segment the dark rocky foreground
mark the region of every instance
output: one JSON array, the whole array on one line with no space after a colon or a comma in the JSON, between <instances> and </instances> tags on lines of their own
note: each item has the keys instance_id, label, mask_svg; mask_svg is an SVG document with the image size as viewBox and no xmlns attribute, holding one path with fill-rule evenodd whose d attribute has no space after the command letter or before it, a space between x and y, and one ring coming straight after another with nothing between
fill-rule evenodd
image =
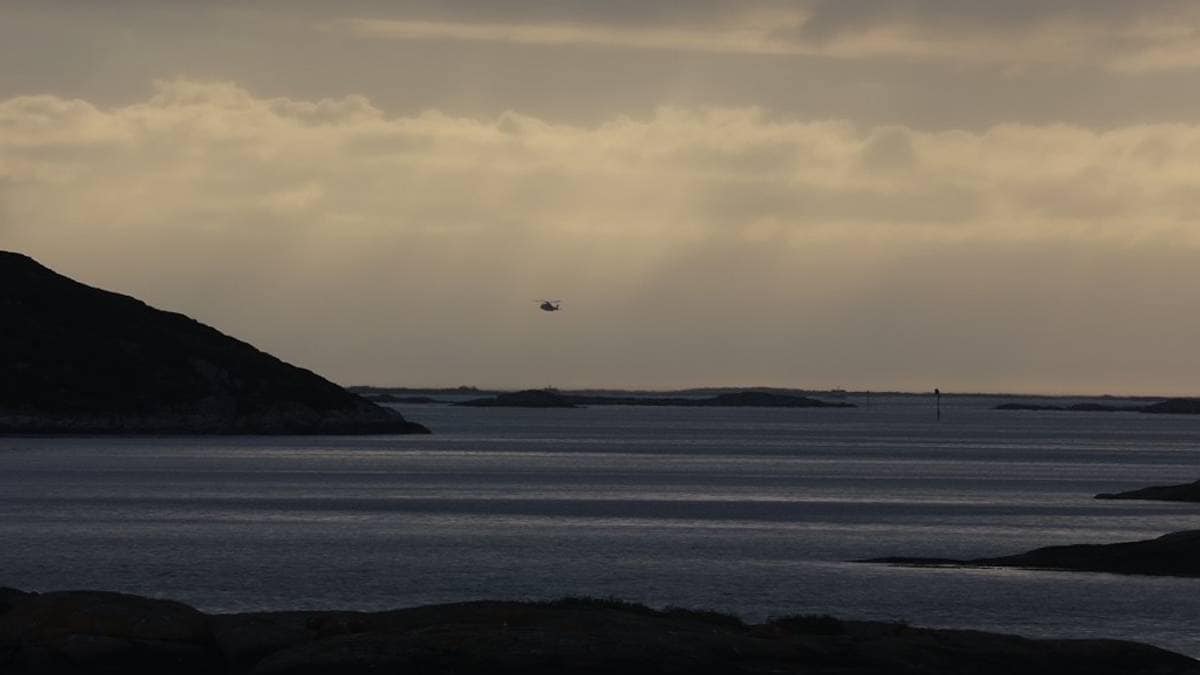
<instances>
[{"instance_id":1,"label":"dark rocky foreground","mask_svg":"<svg viewBox=\"0 0 1200 675\"><path fill-rule=\"evenodd\" d=\"M9 675L119 673L123 675L252 673L263 675L402 673L474 675L494 674L801 673L816 675L1049 674L1200 674L1200 662L1147 645L1109 640L1039 640L971 631L919 629L897 624L842 621L826 617L789 617L751 626L727 615L683 610L658 611L624 602L580 599L544 603L478 602L421 607L374 613L327 611L206 615L180 603L120 594L82 591L35 594L0 588L0 671Z\"/></svg>"},{"instance_id":2,"label":"dark rocky foreground","mask_svg":"<svg viewBox=\"0 0 1200 675\"><path fill-rule=\"evenodd\" d=\"M1116 500L1143 500L1193 502L1200 502L1200 480L1192 483L1166 486L1154 486L1128 491L1116 493L1103 493L1095 495L1095 499Z\"/></svg>"},{"instance_id":3,"label":"dark rocky foreground","mask_svg":"<svg viewBox=\"0 0 1200 675\"><path fill-rule=\"evenodd\" d=\"M570 408L584 406L617 405L638 406L723 407L850 408L857 407L852 404L843 402L829 402L802 396L753 391L725 393L705 398L587 395L565 394L550 390L528 390L518 392L498 394L494 396L461 402L456 405L479 407L507 407Z\"/></svg>"},{"instance_id":4,"label":"dark rocky foreground","mask_svg":"<svg viewBox=\"0 0 1200 675\"><path fill-rule=\"evenodd\" d=\"M345 390L312 372L293 366L184 315L152 308L134 298L86 286L54 272L23 255L0 251L0 354L0 434L81 433L86 434L189 433L428 433L427 429Z\"/></svg>"},{"instance_id":5,"label":"dark rocky foreground","mask_svg":"<svg viewBox=\"0 0 1200 675\"><path fill-rule=\"evenodd\" d=\"M1200 529L1172 533L1150 540L1105 544L1087 544L1046 547L1015 555L964 560L952 559L905 557L888 557L859 561L864 562L919 566L1007 567L1162 576L1200 577Z\"/></svg>"}]
</instances>

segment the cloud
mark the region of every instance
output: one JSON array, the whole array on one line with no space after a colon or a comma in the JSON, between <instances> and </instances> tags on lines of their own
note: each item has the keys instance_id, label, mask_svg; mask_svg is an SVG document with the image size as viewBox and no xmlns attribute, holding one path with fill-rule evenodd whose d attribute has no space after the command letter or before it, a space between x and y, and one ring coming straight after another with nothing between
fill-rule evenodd
<instances>
[{"instance_id":1,"label":"cloud","mask_svg":"<svg viewBox=\"0 0 1200 675\"><path fill-rule=\"evenodd\" d=\"M710 223L731 232L767 217L795 231L840 222L870 227L900 221L916 226L952 224L955 232L1037 233L1085 221L1114 237L1133 237L1155 229L1186 227L1191 223L1164 205L1194 185L1194 162L1200 158L1200 127L1185 125L1150 125L1095 131L1080 127L999 125L979 133L918 131L902 127L859 128L847 122L778 120L756 109L659 109L647 118L618 117L591 127L554 124L512 112L490 119L455 118L433 111L407 117L389 117L361 97L310 101L258 97L229 83L162 82L148 102L104 110L83 101L44 96L14 98L0 103L1 175L20 190L19 201L47 200L28 216L43 218L47 208L63 211L59 222L105 221L123 225L186 226L180 215L203 213L207 222L235 227L250 214L293 214L316 227L328 218L380 232L491 230L501 221L552 234L605 232L636 237L654 231L668 237ZM723 204L710 214L697 214L703 204Z\"/></svg>"},{"instance_id":2,"label":"cloud","mask_svg":"<svg viewBox=\"0 0 1200 675\"><path fill-rule=\"evenodd\" d=\"M1017 386L1075 350L1063 335L1087 330L1094 361L1129 340L1156 339L1154 324L1172 323L1171 340L1200 339L1200 322L1175 317L1200 291L1170 281L1200 246L1195 166L1200 165L1200 125L1139 125L1100 130L1069 126L1000 125L976 132L857 126L846 121L781 119L758 109L668 108L588 126L557 124L512 111L489 119L456 117L436 111L391 116L359 96L310 101L259 96L232 83L162 81L148 100L116 108L47 95L0 100L0 212L8 217L2 245L27 251L75 276L191 313L293 359L347 381L505 384L692 384L783 379L883 386L872 372L900 387L914 383L887 369L877 345L888 344L913 367L952 353L960 366L985 347L1010 354L957 373L965 387ZM581 310L556 324L530 324L528 301L548 295L567 298ZM1144 362L1146 387L1200 374L1173 366L1174 341ZM1068 381L1083 389L1108 386L1081 363ZM777 360L794 349L828 355L828 362L801 360L783 368ZM1102 322L1133 314L1140 323L1103 335ZM633 357L616 343L642 345ZM1156 304L1131 308L1142 297L1156 297Z\"/></svg>"},{"instance_id":3,"label":"cloud","mask_svg":"<svg viewBox=\"0 0 1200 675\"><path fill-rule=\"evenodd\" d=\"M810 2L757 2L694 15L652 14L642 24L623 19L618 11L599 17L584 15L580 20L548 19L536 13L516 16L504 22L451 19L376 18L366 17L334 19L322 25L332 30L366 38L406 40L448 40L562 47L593 47L731 54L859 59L903 58L910 61L997 67L1016 73L1036 66L1099 67L1120 73L1200 67L1200 9L1174 0L1157 0L1141 3L1073 0L1053 3L1024 0L1009 2L926 0L870 0L840 1L814 0Z\"/></svg>"},{"instance_id":4,"label":"cloud","mask_svg":"<svg viewBox=\"0 0 1200 675\"><path fill-rule=\"evenodd\" d=\"M768 25L753 25L722 28L696 28L617 26L570 23L487 23L356 18L333 21L329 27L363 37L416 40L442 39L550 46L596 46L600 47L752 54L805 54L816 53L800 46L770 39Z\"/></svg>"}]
</instances>

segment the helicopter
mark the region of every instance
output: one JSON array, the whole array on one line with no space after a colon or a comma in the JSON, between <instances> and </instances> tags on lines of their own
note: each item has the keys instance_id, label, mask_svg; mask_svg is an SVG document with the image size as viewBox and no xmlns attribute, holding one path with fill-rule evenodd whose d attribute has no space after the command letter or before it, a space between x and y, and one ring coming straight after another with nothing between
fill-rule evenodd
<instances>
[{"instance_id":1,"label":"helicopter","mask_svg":"<svg viewBox=\"0 0 1200 675\"><path fill-rule=\"evenodd\" d=\"M560 306L561 300L542 300L534 302L540 302L539 308L544 311L549 312L560 311Z\"/></svg>"}]
</instances>

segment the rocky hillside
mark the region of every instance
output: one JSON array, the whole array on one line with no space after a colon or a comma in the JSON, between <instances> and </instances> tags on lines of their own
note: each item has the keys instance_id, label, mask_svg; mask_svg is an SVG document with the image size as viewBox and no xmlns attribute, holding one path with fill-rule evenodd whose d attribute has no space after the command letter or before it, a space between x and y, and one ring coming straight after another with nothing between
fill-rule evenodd
<instances>
[{"instance_id":1,"label":"rocky hillside","mask_svg":"<svg viewBox=\"0 0 1200 675\"><path fill-rule=\"evenodd\" d=\"M53 272L25 255L0 251L0 356L0 433L420 433L428 431L391 410L376 405L307 370L289 364L184 315L155 309L134 298L90 287Z\"/></svg>"}]
</instances>

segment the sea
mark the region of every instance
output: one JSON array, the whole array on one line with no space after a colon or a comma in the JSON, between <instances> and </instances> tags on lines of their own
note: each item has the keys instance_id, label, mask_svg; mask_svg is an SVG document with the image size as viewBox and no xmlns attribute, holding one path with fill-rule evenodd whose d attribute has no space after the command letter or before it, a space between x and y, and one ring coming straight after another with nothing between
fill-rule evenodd
<instances>
[{"instance_id":1,"label":"sea","mask_svg":"<svg viewBox=\"0 0 1200 675\"><path fill-rule=\"evenodd\" d=\"M0 438L0 585L32 590L100 589L177 599L209 612L337 608L371 610L480 599L548 599L570 596L612 597L644 604L718 610L754 621L800 613L994 631L1037 637L1132 639L1200 657L1200 580L1027 570L898 567L852 561L881 556L977 557L1015 553L1046 545L1136 540L1200 526L1200 504L1093 500L1094 493L1200 479L1200 417L1110 413L999 411L1000 398L944 395L940 421L931 396L850 395L857 408L787 409L598 406L575 409L491 409L433 405L399 405L397 410L435 430L431 436L127 437Z\"/></svg>"}]
</instances>

